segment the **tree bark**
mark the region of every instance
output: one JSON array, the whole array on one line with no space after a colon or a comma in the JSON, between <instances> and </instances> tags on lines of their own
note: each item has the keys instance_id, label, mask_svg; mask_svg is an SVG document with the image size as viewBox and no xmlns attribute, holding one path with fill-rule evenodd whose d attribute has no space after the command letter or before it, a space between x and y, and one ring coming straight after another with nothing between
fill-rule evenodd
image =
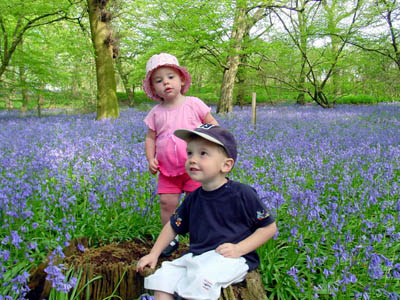
<instances>
[{"instance_id":1,"label":"tree bark","mask_svg":"<svg viewBox=\"0 0 400 300\"><path fill-rule=\"evenodd\" d=\"M245 100L244 101L245 95L245 83L244 70L241 70L239 69L238 76L238 86L237 99L237 103L241 109L242 108L243 108ZM242 71L244 72L242 73L241 71Z\"/></svg>"},{"instance_id":2,"label":"tree bark","mask_svg":"<svg viewBox=\"0 0 400 300\"><path fill-rule=\"evenodd\" d=\"M246 27L246 1L237 0L237 7L231 37L232 46L232 50L228 56L226 65L225 69L223 73L223 77L220 97L217 109L217 113L223 113L232 112L232 99L235 80L238 68L240 61L240 53L242 46L243 39Z\"/></svg>"},{"instance_id":3,"label":"tree bark","mask_svg":"<svg viewBox=\"0 0 400 300\"><path fill-rule=\"evenodd\" d=\"M304 90L306 73L305 75L307 51L307 36L306 19L304 15L304 4L302 1L301 8L297 12L298 19L299 35L299 44L301 59L301 68L298 79L297 87L299 91L297 96L296 103L300 105L305 105L305 94Z\"/></svg>"},{"instance_id":4,"label":"tree bark","mask_svg":"<svg viewBox=\"0 0 400 300\"><path fill-rule=\"evenodd\" d=\"M43 97L40 93L39 91L37 102L37 109L38 117L41 118L42 114L42 105L44 101Z\"/></svg>"},{"instance_id":5,"label":"tree bark","mask_svg":"<svg viewBox=\"0 0 400 300\"><path fill-rule=\"evenodd\" d=\"M88 6L92 41L94 49L95 57L97 84L97 120L108 118L115 119L119 117L119 108L116 91L116 82L113 61L112 33L109 24L109 15L105 8L107 1L87 0Z\"/></svg>"},{"instance_id":6,"label":"tree bark","mask_svg":"<svg viewBox=\"0 0 400 300\"><path fill-rule=\"evenodd\" d=\"M240 283L232 285L222 289L221 295L218 300L261 300L266 299L266 294L265 289L263 285L261 277L258 271L256 270L247 274L244 281Z\"/></svg>"},{"instance_id":7,"label":"tree bark","mask_svg":"<svg viewBox=\"0 0 400 300\"><path fill-rule=\"evenodd\" d=\"M227 58L227 62L224 69L219 104L218 102L217 113L232 112L233 93L235 81L238 71L239 65L245 62L246 58L242 57L244 54L239 53L243 50L245 38L250 36L250 31L255 24L262 19L266 15L264 14L268 1L258 7L256 12L252 16L248 13L253 9L247 7L247 0L236 0L236 9L232 32L230 40L232 45L232 49Z\"/></svg>"},{"instance_id":8,"label":"tree bark","mask_svg":"<svg viewBox=\"0 0 400 300\"><path fill-rule=\"evenodd\" d=\"M386 18L385 18L388 25L390 34L391 42L394 52L394 60L400 72L400 52L397 37L398 39L398 34L396 34L396 31L393 25L393 17L396 15L392 9L388 7L386 11Z\"/></svg>"},{"instance_id":9,"label":"tree bark","mask_svg":"<svg viewBox=\"0 0 400 300\"><path fill-rule=\"evenodd\" d=\"M246 54L241 54L240 57L240 64L238 68L237 75L238 83L237 104L242 108L243 108L245 101L246 84L247 82L246 80L247 76L246 67L244 66L247 62L248 55ZM245 39L249 38L250 30L246 30L244 35L244 39Z\"/></svg>"},{"instance_id":10,"label":"tree bark","mask_svg":"<svg viewBox=\"0 0 400 300\"><path fill-rule=\"evenodd\" d=\"M21 62L19 66L19 75L21 90L22 99L22 103L21 110L20 108L21 113L25 113L28 109L28 103L29 101L28 92L26 88L25 71L26 71L25 66L23 62ZM23 47L23 43L21 40L21 50Z\"/></svg>"},{"instance_id":11,"label":"tree bark","mask_svg":"<svg viewBox=\"0 0 400 300\"><path fill-rule=\"evenodd\" d=\"M322 1L322 4L325 11L326 12L327 28L331 41L330 46L330 51L329 56L332 56L331 60L335 60L335 54L338 53L340 46L340 39L338 36L339 31L338 26L339 23L343 17L343 15L347 16L349 14L339 14L335 2L329 3L326 1ZM331 79L332 86L332 90L331 94L335 97L341 92L338 90L339 84L338 85L339 79L340 70L337 66L332 72Z\"/></svg>"}]
</instances>

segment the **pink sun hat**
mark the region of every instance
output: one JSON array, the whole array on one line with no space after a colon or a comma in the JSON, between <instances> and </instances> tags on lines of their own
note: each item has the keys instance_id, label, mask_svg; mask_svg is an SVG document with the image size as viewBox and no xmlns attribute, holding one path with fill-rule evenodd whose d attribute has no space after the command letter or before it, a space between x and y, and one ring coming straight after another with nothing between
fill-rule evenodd
<instances>
[{"instance_id":1,"label":"pink sun hat","mask_svg":"<svg viewBox=\"0 0 400 300\"><path fill-rule=\"evenodd\" d=\"M152 56L149 60L146 65L146 76L143 82L143 89L147 96L152 99L158 101L163 101L159 96L155 94L151 84L151 76L154 71L158 68L163 67L171 67L181 72L185 80L185 84L181 87L181 93L184 94L187 92L191 84L191 77L188 71L184 67L180 66L178 61L176 57L170 54L166 53L161 53Z\"/></svg>"}]
</instances>

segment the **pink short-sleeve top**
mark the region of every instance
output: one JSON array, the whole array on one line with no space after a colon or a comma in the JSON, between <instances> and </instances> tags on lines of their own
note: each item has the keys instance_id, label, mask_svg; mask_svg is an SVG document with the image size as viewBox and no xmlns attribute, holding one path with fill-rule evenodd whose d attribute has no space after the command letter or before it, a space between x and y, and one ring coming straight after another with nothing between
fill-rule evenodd
<instances>
[{"instance_id":1,"label":"pink short-sleeve top","mask_svg":"<svg viewBox=\"0 0 400 300\"><path fill-rule=\"evenodd\" d=\"M159 163L159 170L166 176L177 176L185 173L185 162L187 158L186 149L186 142L177 137L173 134L175 130L180 128L192 130L202 124L206 116L211 110L200 98L186 96L184 103L176 107L168 108L159 103L153 107L144 120L145 124L156 133L156 156Z\"/></svg>"}]
</instances>

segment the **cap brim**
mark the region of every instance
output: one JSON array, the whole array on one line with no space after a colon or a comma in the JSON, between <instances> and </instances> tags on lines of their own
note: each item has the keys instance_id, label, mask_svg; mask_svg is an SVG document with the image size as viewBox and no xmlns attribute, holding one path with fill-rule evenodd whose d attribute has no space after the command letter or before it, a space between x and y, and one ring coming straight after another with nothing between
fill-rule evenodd
<instances>
[{"instance_id":1,"label":"cap brim","mask_svg":"<svg viewBox=\"0 0 400 300\"><path fill-rule=\"evenodd\" d=\"M207 140L222 146L224 147L224 146L221 142L209 135L197 131L184 129L178 129L174 131L174 135L186 141L191 137L189 136L195 135L199 136Z\"/></svg>"}]
</instances>

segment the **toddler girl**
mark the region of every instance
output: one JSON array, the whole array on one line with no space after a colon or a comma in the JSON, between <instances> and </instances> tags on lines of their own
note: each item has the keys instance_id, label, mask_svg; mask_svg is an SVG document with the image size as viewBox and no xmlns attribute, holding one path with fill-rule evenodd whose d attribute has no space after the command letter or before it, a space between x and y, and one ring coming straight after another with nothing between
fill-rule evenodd
<instances>
[{"instance_id":1,"label":"toddler girl","mask_svg":"<svg viewBox=\"0 0 400 300\"><path fill-rule=\"evenodd\" d=\"M196 97L184 96L191 84L191 77L186 68L180 66L176 57L166 53L151 56L146 66L146 76L143 82L143 88L147 96L156 101L160 101L148 114L144 120L148 130L145 141L145 150L150 172L154 174L159 173L157 192L160 196L161 221L163 226L168 222L170 217L174 212L179 203L179 195L184 192L189 193L200 187L200 183L192 180L185 171L186 151L186 143L173 135L175 129L182 128L192 130L202 124L207 123L218 125L218 123L210 113L211 109L203 101ZM168 256L179 246L176 238L163 252L163 256Z\"/></svg>"}]
</instances>

